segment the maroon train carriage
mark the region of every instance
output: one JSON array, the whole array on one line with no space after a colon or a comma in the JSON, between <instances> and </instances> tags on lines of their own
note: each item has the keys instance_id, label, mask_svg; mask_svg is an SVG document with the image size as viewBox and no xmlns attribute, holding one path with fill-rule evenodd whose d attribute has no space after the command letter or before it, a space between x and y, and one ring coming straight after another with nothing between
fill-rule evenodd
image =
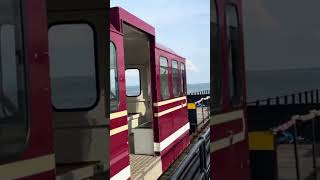
<instances>
[{"instance_id":1,"label":"maroon train carriage","mask_svg":"<svg viewBox=\"0 0 320 180\"><path fill-rule=\"evenodd\" d=\"M105 94L108 86L106 70L107 66L107 25L107 6L104 1L80 0L1 0L0 5L0 121L0 179L20 179L39 180L103 178L107 178L109 166L109 132L107 114L108 109Z\"/></svg>"},{"instance_id":2,"label":"maroon train carriage","mask_svg":"<svg viewBox=\"0 0 320 180\"><path fill-rule=\"evenodd\" d=\"M111 90L110 94L111 104L110 127L110 153L111 157L110 168L110 173L111 179L120 179L139 178L145 172L143 176L147 179L156 179L167 169L190 143L188 115L186 95L187 96L185 59L179 56L171 50L155 43L155 28L121 8L116 7L111 9L110 34L111 39L110 44L110 82ZM137 74L140 87L135 95L126 90L126 81L129 81L130 76L125 76L132 72Z\"/></svg>"},{"instance_id":3,"label":"maroon train carriage","mask_svg":"<svg viewBox=\"0 0 320 180\"><path fill-rule=\"evenodd\" d=\"M211 179L226 180L250 180L248 137L247 129L246 106L246 94L245 71L243 40L243 34L242 11L241 0L214 0L211 4L211 71L212 75L211 82L211 91L212 97L210 126L211 140L210 150L211 154L210 160L211 166Z\"/></svg>"}]
</instances>

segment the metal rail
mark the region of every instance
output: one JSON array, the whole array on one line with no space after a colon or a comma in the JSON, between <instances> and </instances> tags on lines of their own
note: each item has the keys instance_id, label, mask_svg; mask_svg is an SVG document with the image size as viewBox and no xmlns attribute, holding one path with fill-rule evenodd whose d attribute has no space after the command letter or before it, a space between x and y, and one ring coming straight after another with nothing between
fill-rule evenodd
<instances>
[{"instance_id":1,"label":"metal rail","mask_svg":"<svg viewBox=\"0 0 320 180\"><path fill-rule=\"evenodd\" d=\"M318 89L313 89L313 90L295 93L288 95L277 96L272 98L259 99L254 101L248 102L247 105L253 105L257 106L262 105L277 105L284 104L282 105L295 104L306 104L319 103L320 101L319 94L320 90Z\"/></svg>"},{"instance_id":2,"label":"metal rail","mask_svg":"<svg viewBox=\"0 0 320 180\"><path fill-rule=\"evenodd\" d=\"M301 174L301 170L299 153L298 146L298 122L305 123L310 122L311 120L312 136L311 142L312 144L312 167L313 169L310 175L307 179L311 178L315 180L317 179L317 171L320 171L317 167L316 154L316 121L319 120L320 114L320 110L311 110L309 114L299 115L292 116L290 120L283 124L277 127L271 129L276 134L287 130L292 127L293 129L294 137L293 135L294 150L295 164L296 172L296 176L297 180L298 180L302 179Z\"/></svg>"},{"instance_id":3,"label":"metal rail","mask_svg":"<svg viewBox=\"0 0 320 180\"><path fill-rule=\"evenodd\" d=\"M210 178L210 129L208 129L204 134L199 137L198 141L192 148L188 154L183 160L179 166L169 179L170 180L189 180L198 179L209 180Z\"/></svg>"}]
</instances>

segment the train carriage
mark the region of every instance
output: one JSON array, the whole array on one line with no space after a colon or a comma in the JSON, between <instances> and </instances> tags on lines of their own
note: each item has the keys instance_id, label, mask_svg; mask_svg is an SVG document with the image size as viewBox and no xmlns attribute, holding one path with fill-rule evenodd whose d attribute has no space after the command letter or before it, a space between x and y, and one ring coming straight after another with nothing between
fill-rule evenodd
<instances>
[{"instance_id":1,"label":"train carriage","mask_svg":"<svg viewBox=\"0 0 320 180\"><path fill-rule=\"evenodd\" d=\"M156 43L155 40L155 28L121 8L116 7L111 9L110 14L111 19L110 24L110 35L111 39L110 46L110 85L111 89L110 93L111 105L110 125L111 165L110 173L111 179L120 179L137 178L156 179L166 170L189 144L189 126L186 102L187 87L186 86L186 74L185 59L179 56L172 50ZM136 92L129 92L127 85L130 80L130 73L135 73L138 78L134 79L138 84ZM146 170L148 165L153 167ZM147 173L142 176L143 172Z\"/></svg>"},{"instance_id":2,"label":"train carriage","mask_svg":"<svg viewBox=\"0 0 320 180\"><path fill-rule=\"evenodd\" d=\"M245 71L243 41L242 6L240 0L216 0L211 3L211 94L211 113L210 124L211 142L210 146L211 160L211 179L228 180L235 179L242 180L246 180L250 179L248 138L247 129L246 106L246 94Z\"/></svg>"},{"instance_id":3,"label":"train carriage","mask_svg":"<svg viewBox=\"0 0 320 180\"><path fill-rule=\"evenodd\" d=\"M104 1L48 0L2 0L0 4L0 99L0 145L0 179L28 179L32 180L77 179L104 179L108 177L109 161L109 132L107 116L108 108L105 94L107 87L107 44L107 8Z\"/></svg>"}]
</instances>

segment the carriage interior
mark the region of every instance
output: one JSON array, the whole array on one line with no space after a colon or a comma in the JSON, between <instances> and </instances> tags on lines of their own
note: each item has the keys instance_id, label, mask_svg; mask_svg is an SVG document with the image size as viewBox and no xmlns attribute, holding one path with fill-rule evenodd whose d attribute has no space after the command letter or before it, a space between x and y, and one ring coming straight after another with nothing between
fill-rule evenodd
<instances>
[{"instance_id":1,"label":"carriage interior","mask_svg":"<svg viewBox=\"0 0 320 180\"><path fill-rule=\"evenodd\" d=\"M124 46L126 77L127 91L127 106L128 114L129 134L129 138L130 152L133 154L142 154L153 155L153 141L152 118L151 95L151 90L150 83L151 79L150 70L150 48L148 36L143 32L127 24L123 24L124 34Z\"/></svg>"},{"instance_id":2,"label":"carriage interior","mask_svg":"<svg viewBox=\"0 0 320 180\"><path fill-rule=\"evenodd\" d=\"M105 114L108 107L105 106L105 92L107 72L104 70L106 66L104 59L107 59L106 47L107 41L106 33L108 28L101 22L105 22L106 12L107 8L104 1L48 0L48 24L50 75L53 112L54 138L54 145L56 168L57 176L62 179L85 179L89 177L90 172L94 174L94 168L99 165L102 171L109 168L110 161L109 144L109 134L108 121ZM79 173L86 168L88 173Z\"/></svg>"}]
</instances>

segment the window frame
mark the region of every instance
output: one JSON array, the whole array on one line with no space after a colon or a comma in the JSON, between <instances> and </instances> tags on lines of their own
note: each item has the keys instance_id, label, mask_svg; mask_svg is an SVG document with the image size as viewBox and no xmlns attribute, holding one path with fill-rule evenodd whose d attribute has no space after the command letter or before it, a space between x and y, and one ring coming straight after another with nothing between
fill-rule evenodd
<instances>
[{"instance_id":1,"label":"window frame","mask_svg":"<svg viewBox=\"0 0 320 180\"><path fill-rule=\"evenodd\" d=\"M175 98L180 97L182 93L181 84L182 83L178 82L182 80L180 71L179 70L179 61L174 59L172 59L171 62L171 73L172 89L172 94L173 98ZM177 67L176 69L178 73L177 72L178 79L177 90L178 90L176 95L175 96L174 87L173 71L174 67L173 69L173 65L174 61L176 63Z\"/></svg>"},{"instance_id":2,"label":"window frame","mask_svg":"<svg viewBox=\"0 0 320 180\"><path fill-rule=\"evenodd\" d=\"M171 94L171 90L172 88L170 84L170 78L169 67L170 69L169 64L169 60L166 56L160 55L159 58L159 74L160 82L159 80L160 84L160 96L162 101L168 100L172 98ZM160 71L162 66L161 65L161 58L164 58L167 62L168 73L167 76L168 82L167 80L168 86L168 96L167 98L163 98L162 86L161 79L161 71Z\"/></svg>"},{"instance_id":3,"label":"window frame","mask_svg":"<svg viewBox=\"0 0 320 180\"><path fill-rule=\"evenodd\" d=\"M80 112L93 110L98 104L100 100L100 78L99 73L100 75L99 65L99 61L98 63L99 57L99 51L98 53L99 41L97 36L97 32L95 27L94 24L88 21L59 21L61 22L57 22L49 24L48 29L48 38L49 36L49 32L52 27L59 25L77 25L81 24L83 25L87 25L91 28L93 33L94 49L94 57L95 79L96 97L94 102L90 106L86 107L68 108L69 109L63 108L56 108L52 102L52 99L51 101L51 105L54 111L57 112ZM50 62L50 56L49 58L49 64ZM51 77L50 79L50 85L51 83ZM52 98L52 93L51 95L51 100Z\"/></svg>"},{"instance_id":4,"label":"window frame","mask_svg":"<svg viewBox=\"0 0 320 180\"><path fill-rule=\"evenodd\" d=\"M241 26L239 13L237 4L229 2L228 2L224 4L224 12L225 10L224 17L225 25L224 29L226 32L226 47L228 56L227 57L228 79L229 92L228 90L229 98L229 102L232 107L235 108L241 107L243 103L243 84L241 60L241 52L240 50L241 46L240 42L241 36L241 31L240 33ZM234 58L232 55L232 61L231 59L232 65L232 70L233 70L232 74L233 76L235 71L237 77L237 72L238 74L238 78L234 78L233 77L234 81L238 86L233 86L235 91L234 95L231 95L230 80L229 74L230 75L231 74L230 69L229 59L230 57L230 52L233 53L232 50L230 51L229 47L232 48L229 40L231 36L229 32L228 19L228 8L232 8L231 7L233 8L236 16L237 25L238 45L238 56L237 58L238 62L234 62ZM238 63L238 68L234 71L234 63Z\"/></svg>"},{"instance_id":5,"label":"window frame","mask_svg":"<svg viewBox=\"0 0 320 180\"><path fill-rule=\"evenodd\" d=\"M181 92L182 96L186 96L187 95L187 91L186 87L187 89L186 74L186 64L182 62L180 62L180 66L181 82ZM184 74L182 68L182 67L184 67Z\"/></svg>"},{"instance_id":6,"label":"window frame","mask_svg":"<svg viewBox=\"0 0 320 180\"><path fill-rule=\"evenodd\" d=\"M111 103L110 106L110 113L114 113L115 112L119 109L120 101L120 83L119 78L118 63L118 53L116 44L110 39L109 44L112 43L115 49L116 56L115 63L116 68L114 69L116 69L116 73L114 74L116 74L117 84L116 83L117 87L117 95L116 93L117 98L116 103L117 105L115 109L111 109ZM111 102L111 99L109 99L109 102ZM109 57L110 59L110 54ZM110 86L110 84L108 85L109 86ZM109 87L110 88L111 90L111 87ZM111 83L111 81L109 82ZM109 70L110 72L110 69Z\"/></svg>"},{"instance_id":7,"label":"window frame","mask_svg":"<svg viewBox=\"0 0 320 180\"><path fill-rule=\"evenodd\" d=\"M25 152L28 148L30 144L30 133L32 128L31 123L31 112L30 114L31 108L31 100L30 96L31 92L31 87L29 81L29 73L30 65L27 60L27 54L26 56L27 51L26 38L26 30L25 32L26 19L24 18L26 2L21 0L16 0L15 4L16 3L18 3L19 8L17 16L19 20L20 29L19 33L21 42L21 46L20 53L18 56L18 61L20 61L19 63L23 66L22 75L23 73L23 77L20 79L24 82L21 87L24 88L22 94L21 92L21 96L24 95L24 110L23 108L24 114L24 122L26 130L25 136L25 140L20 150L14 153L6 154L0 154L0 164L3 163L9 163L19 159ZM19 96L19 86L18 84L17 94L18 92L18 98ZM17 68L18 70L18 66L17 64Z\"/></svg>"},{"instance_id":8,"label":"window frame","mask_svg":"<svg viewBox=\"0 0 320 180\"><path fill-rule=\"evenodd\" d=\"M132 68L134 67L125 69L125 74L127 70L138 70L139 74L139 94L135 96L128 96L127 93L127 84L126 87L126 97L137 97L141 96L142 92L141 79L141 73L140 69L136 68ZM127 78L126 81L127 83Z\"/></svg>"},{"instance_id":9,"label":"window frame","mask_svg":"<svg viewBox=\"0 0 320 180\"><path fill-rule=\"evenodd\" d=\"M223 69L222 71L223 63L221 53L221 39L220 28L219 9L217 5L217 1L213 0L213 4L210 6L213 6L214 10L215 11L211 10L210 26L213 30L212 25L216 26L217 31L215 32L214 32L216 37L215 42L211 42L213 40L210 40L210 45L211 44L215 43L216 45L216 50L210 51L210 53L217 53L209 56L214 59L210 61L215 61L216 58L217 60L218 70L216 73L215 70L214 63L211 62L210 66L212 67L211 69L210 76L213 77L210 83L210 93L212 98L211 99L211 108L212 112L216 112L221 111L223 104L223 88L222 90L223 84ZM218 80L218 83L213 82L215 81ZM215 83L218 87L214 87ZM219 76L218 79L214 77ZM215 100L217 100L217 103L215 103ZM212 17L216 19L211 19Z\"/></svg>"}]
</instances>

